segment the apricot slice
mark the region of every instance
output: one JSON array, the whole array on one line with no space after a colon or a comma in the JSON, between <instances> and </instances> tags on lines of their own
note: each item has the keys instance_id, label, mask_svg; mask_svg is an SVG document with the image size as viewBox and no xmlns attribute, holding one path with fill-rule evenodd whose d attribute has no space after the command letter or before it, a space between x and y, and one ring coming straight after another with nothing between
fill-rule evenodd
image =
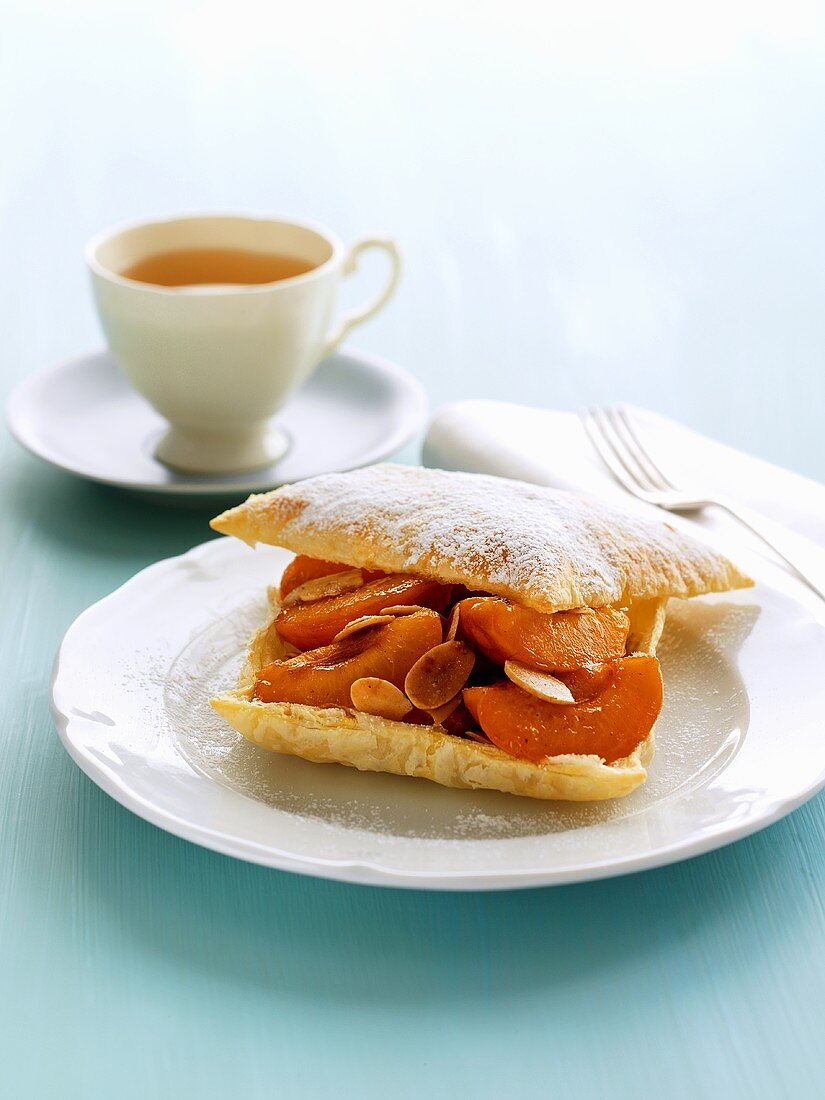
<instances>
[{"instance_id":1,"label":"apricot slice","mask_svg":"<svg viewBox=\"0 0 825 1100\"><path fill-rule=\"evenodd\" d=\"M282 607L288 607L296 604L311 603L362 587L364 583L364 579L360 570L348 570L304 582L291 590L282 600Z\"/></svg>"},{"instance_id":2,"label":"apricot slice","mask_svg":"<svg viewBox=\"0 0 825 1100\"><path fill-rule=\"evenodd\" d=\"M427 650L440 643L442 630L440 618L435 612L427 610L414 615L395 618L385 624L348 636L341 640L285 660L276 661L262 669L257 676L253 697L264 702L289 702L321 707L352 707L351 690L354 681L366 678L378 678L389 682L400 690L410 669Z\"/></svg>"},{"instance_id":3,"label":"apricot slice","mask_svg":"<svg viewBox=\"0 0 825 1100\"><path fill-rule=\"evenodd\" d=\"M489 688L480 686L478 687L465 688L462 693L464 705L475 722L479 725L479 706L484 694Z\"/></svg>"},{"instance_id":4,"label":"apricot slice","mask_svg":"<svg viewBox=\"0 0 825 1100\"><path fill-rule=\"evenodd\" d=\"M287 566L282 575L279 588L279 593L281 600L292 590L309 581L348 571L354 567L348 565L314 558L307 555L297 555ZM361 570L363 578L365 582L373 580L383 575L380 571Z\"/></svg>"},{"instance_id":5,"label":"apricot slice","mask_svg":"<svg viewBox=\"0 0 825 1100\"><path fill-rule=\"evenodd\" d=\"M282 575L279 588L279 593L281 600L294 589L308 581L347 571L352 567L346 565L315 558L305 555L297 555L287 566Z\"/></svg>"},{"instance_id":6,"label":"apricot slice","mask_svg":"<svg viewBox=\"0 0 825 1100\"><path fill-rule=\"evenodd\" d=\"M460 633L490 658L502 666L506 660L514 660L526 666L550 672L574 669L590 664L598 664L623 656L629 627L628 617L624 612L609 607L579 609L546 614L514 604L500 597L471 597L460 602Z\"/></svg>"},{"instance_id":7,"label":"apricot slice","mask_svg":"<svg viewBox=\"0 0 825 1100\"><path fill-rule=\"evenodd\" d=\"M592 699L566 706L545 702L527 693L507 680L484 689L477 707L481 728L493 744L514 756L537 763L548 757L567 754L595 754L610 763L627 756L647 737L660 711L662 702L662 680L658 661L654 657L640 655L618 659L612 667L603 690Z\"/></svg>"},{"instance_id":8,"label":"apricot slice","mask_svg":"<svg viewBox=\"0 0 825 1100\"><path fill-rule=\"evenodd\" d=\"M385 607L404 603L417 604L440 611L449 600L450 588L435 581L403 574L395 574L375 580L351 591L307 604L298 604L283 608L276 619L276 629L281 638L302 650L308 650L331 643L336 635L352 620L364 616L380 614ZM414 619L415 615L404 617Z\"/></svg>"},{"instance_id":9,"label":"apricot slice","mask_svg":"<svg viewBox=\"0 0 825 1100\"><path fill-rule=\"evenodd\" d=\"M576 702L580 702L591 699L605 689L612 671L614 662L609 662L602 665L598 665L587 668L557 672L557 678L567 686Z\"/></svg>"}]
</instances>

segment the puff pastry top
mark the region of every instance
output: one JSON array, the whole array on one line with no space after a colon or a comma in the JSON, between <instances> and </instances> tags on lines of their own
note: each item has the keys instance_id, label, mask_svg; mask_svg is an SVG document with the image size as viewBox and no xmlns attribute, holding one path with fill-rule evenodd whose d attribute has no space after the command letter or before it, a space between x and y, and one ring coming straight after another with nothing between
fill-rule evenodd
<instances>
[{"instance_id":1,"label":"puff pastry top","mask_svg":"<svg viewBox=\"0 0 825 1100\"><path fill-rule=\"evenodd\" d=\"M691 596L748 586L753 582L722 555L671 526L620 511L596 501L526 483L489 476L384 464L352 472L319 476L269 493L256 495L212 520L212 528L253 545L259 542L281 546L298 553L381 571L413 573L503 596L546 613L578 606L627 605L640 599Z\"/></svg>"}]
</instances>

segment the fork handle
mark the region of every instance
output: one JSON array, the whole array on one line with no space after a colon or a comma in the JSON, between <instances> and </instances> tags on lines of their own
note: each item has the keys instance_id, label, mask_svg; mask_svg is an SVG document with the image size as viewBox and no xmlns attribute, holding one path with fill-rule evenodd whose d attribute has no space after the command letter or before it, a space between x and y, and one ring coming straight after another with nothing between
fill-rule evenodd
<instances>
[{"instance_id":1,"label":"fork handle","mask_svg":"<svg viewBox=\"0 0 825 1100\"><path fill-rule=\"evenodd\" d=\"M821 598L825 601L825 551L811 540L786 528L755 511L726 499L715 498L711 503L725 511L755 535L779 557Z\"/></svg>"}]
</instances>

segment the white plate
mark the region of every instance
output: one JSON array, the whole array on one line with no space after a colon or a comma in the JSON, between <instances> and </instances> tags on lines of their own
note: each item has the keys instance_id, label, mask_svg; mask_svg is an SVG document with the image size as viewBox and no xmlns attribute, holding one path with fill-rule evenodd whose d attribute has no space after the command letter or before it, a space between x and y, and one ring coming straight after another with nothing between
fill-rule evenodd
<instances>
[{"instance_id":1,"label":"white plate","mask_svg":"<svg viewBox=\"0 0 825 1100\"><path fill-rule=\"evenodd\" d=\"M266 585L274 583L290 554L272 549L249 550L234 540L219 539L149 568L79 617L63 641L54 670L53 709L62 742L79 766L110 795L148 821L208 848L270 866L359 883L449 889L508 888L585 880L660 865L718 847L775 821L812 795L825 781L825 629L822 605L794 580L762 561L747 562L760 582L756 590L684 603L674 601L661 648L667 699L657 727L658 750L646 785L624 800L590 805L549 804L490 792L451 791L422 780L356 772L336 765L318 765L261 751L224 725L206 703L211 694L234 683L247 638L264 616Z\"/></svg>"},{"instance_id":2,"label":"white plate","mask_svg":"<svg viewBox=\"0 0 825 1100\"><path fill-rule=\"evenodd\" d=\"M329 356L275 418L292 442L284 457L268 468L227 476L195 475L171 470L154 457L153 449L166 424L124 378L108 352L93 353L24 380L10 396L7 406L8 429L25 448L51 464L85 478L143 492L185 495L242 495L327 472L348 470L378 461L399 450L421 428L427 407L421 386L410 374L391 363L350 350Z\"/></svg>"}]
</instances>

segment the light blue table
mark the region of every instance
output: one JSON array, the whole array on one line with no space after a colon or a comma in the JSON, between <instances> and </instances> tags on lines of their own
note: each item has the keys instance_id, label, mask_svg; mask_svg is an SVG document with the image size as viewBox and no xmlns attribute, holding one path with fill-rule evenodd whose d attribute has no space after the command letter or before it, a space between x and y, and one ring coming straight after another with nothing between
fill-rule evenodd
<instances>
[{"instance_id":1,"label":"light blue table","mask_svg":"<svg viewBox=\"0 0 825 1100\"><path fill-rule=\"evenodd\" d=\"M407 275L397 302L358 339L419 373L434 403L473 394L567 407L620 396L673 414L704 431L822 479L825 329L823 305L825 46L815 9L790 0L775 11L726 4L690 5L678 19L663 5L565 5L537 20L530 5L417 4L415 22L384 4L5 4L0 49L0 251L3 384L99 343L80 258L85 237L111 221L171 210L224 207L272 209L324 220L346 236L394 231L406 252ZM48 674L59 638L75 615L145 565L205 539L207 512L177 511L69 479L2 442L0 706L0 1093L4 1098L573 1096L806 1098L825 1095L821 1043L825 976L825 800L821 797L759 836L683 865L593 885L497 895L418 894L335 885L240 864L175 840L117 807L79 773L60 748L47 711Z\"/></svg>"}]
</instances>

